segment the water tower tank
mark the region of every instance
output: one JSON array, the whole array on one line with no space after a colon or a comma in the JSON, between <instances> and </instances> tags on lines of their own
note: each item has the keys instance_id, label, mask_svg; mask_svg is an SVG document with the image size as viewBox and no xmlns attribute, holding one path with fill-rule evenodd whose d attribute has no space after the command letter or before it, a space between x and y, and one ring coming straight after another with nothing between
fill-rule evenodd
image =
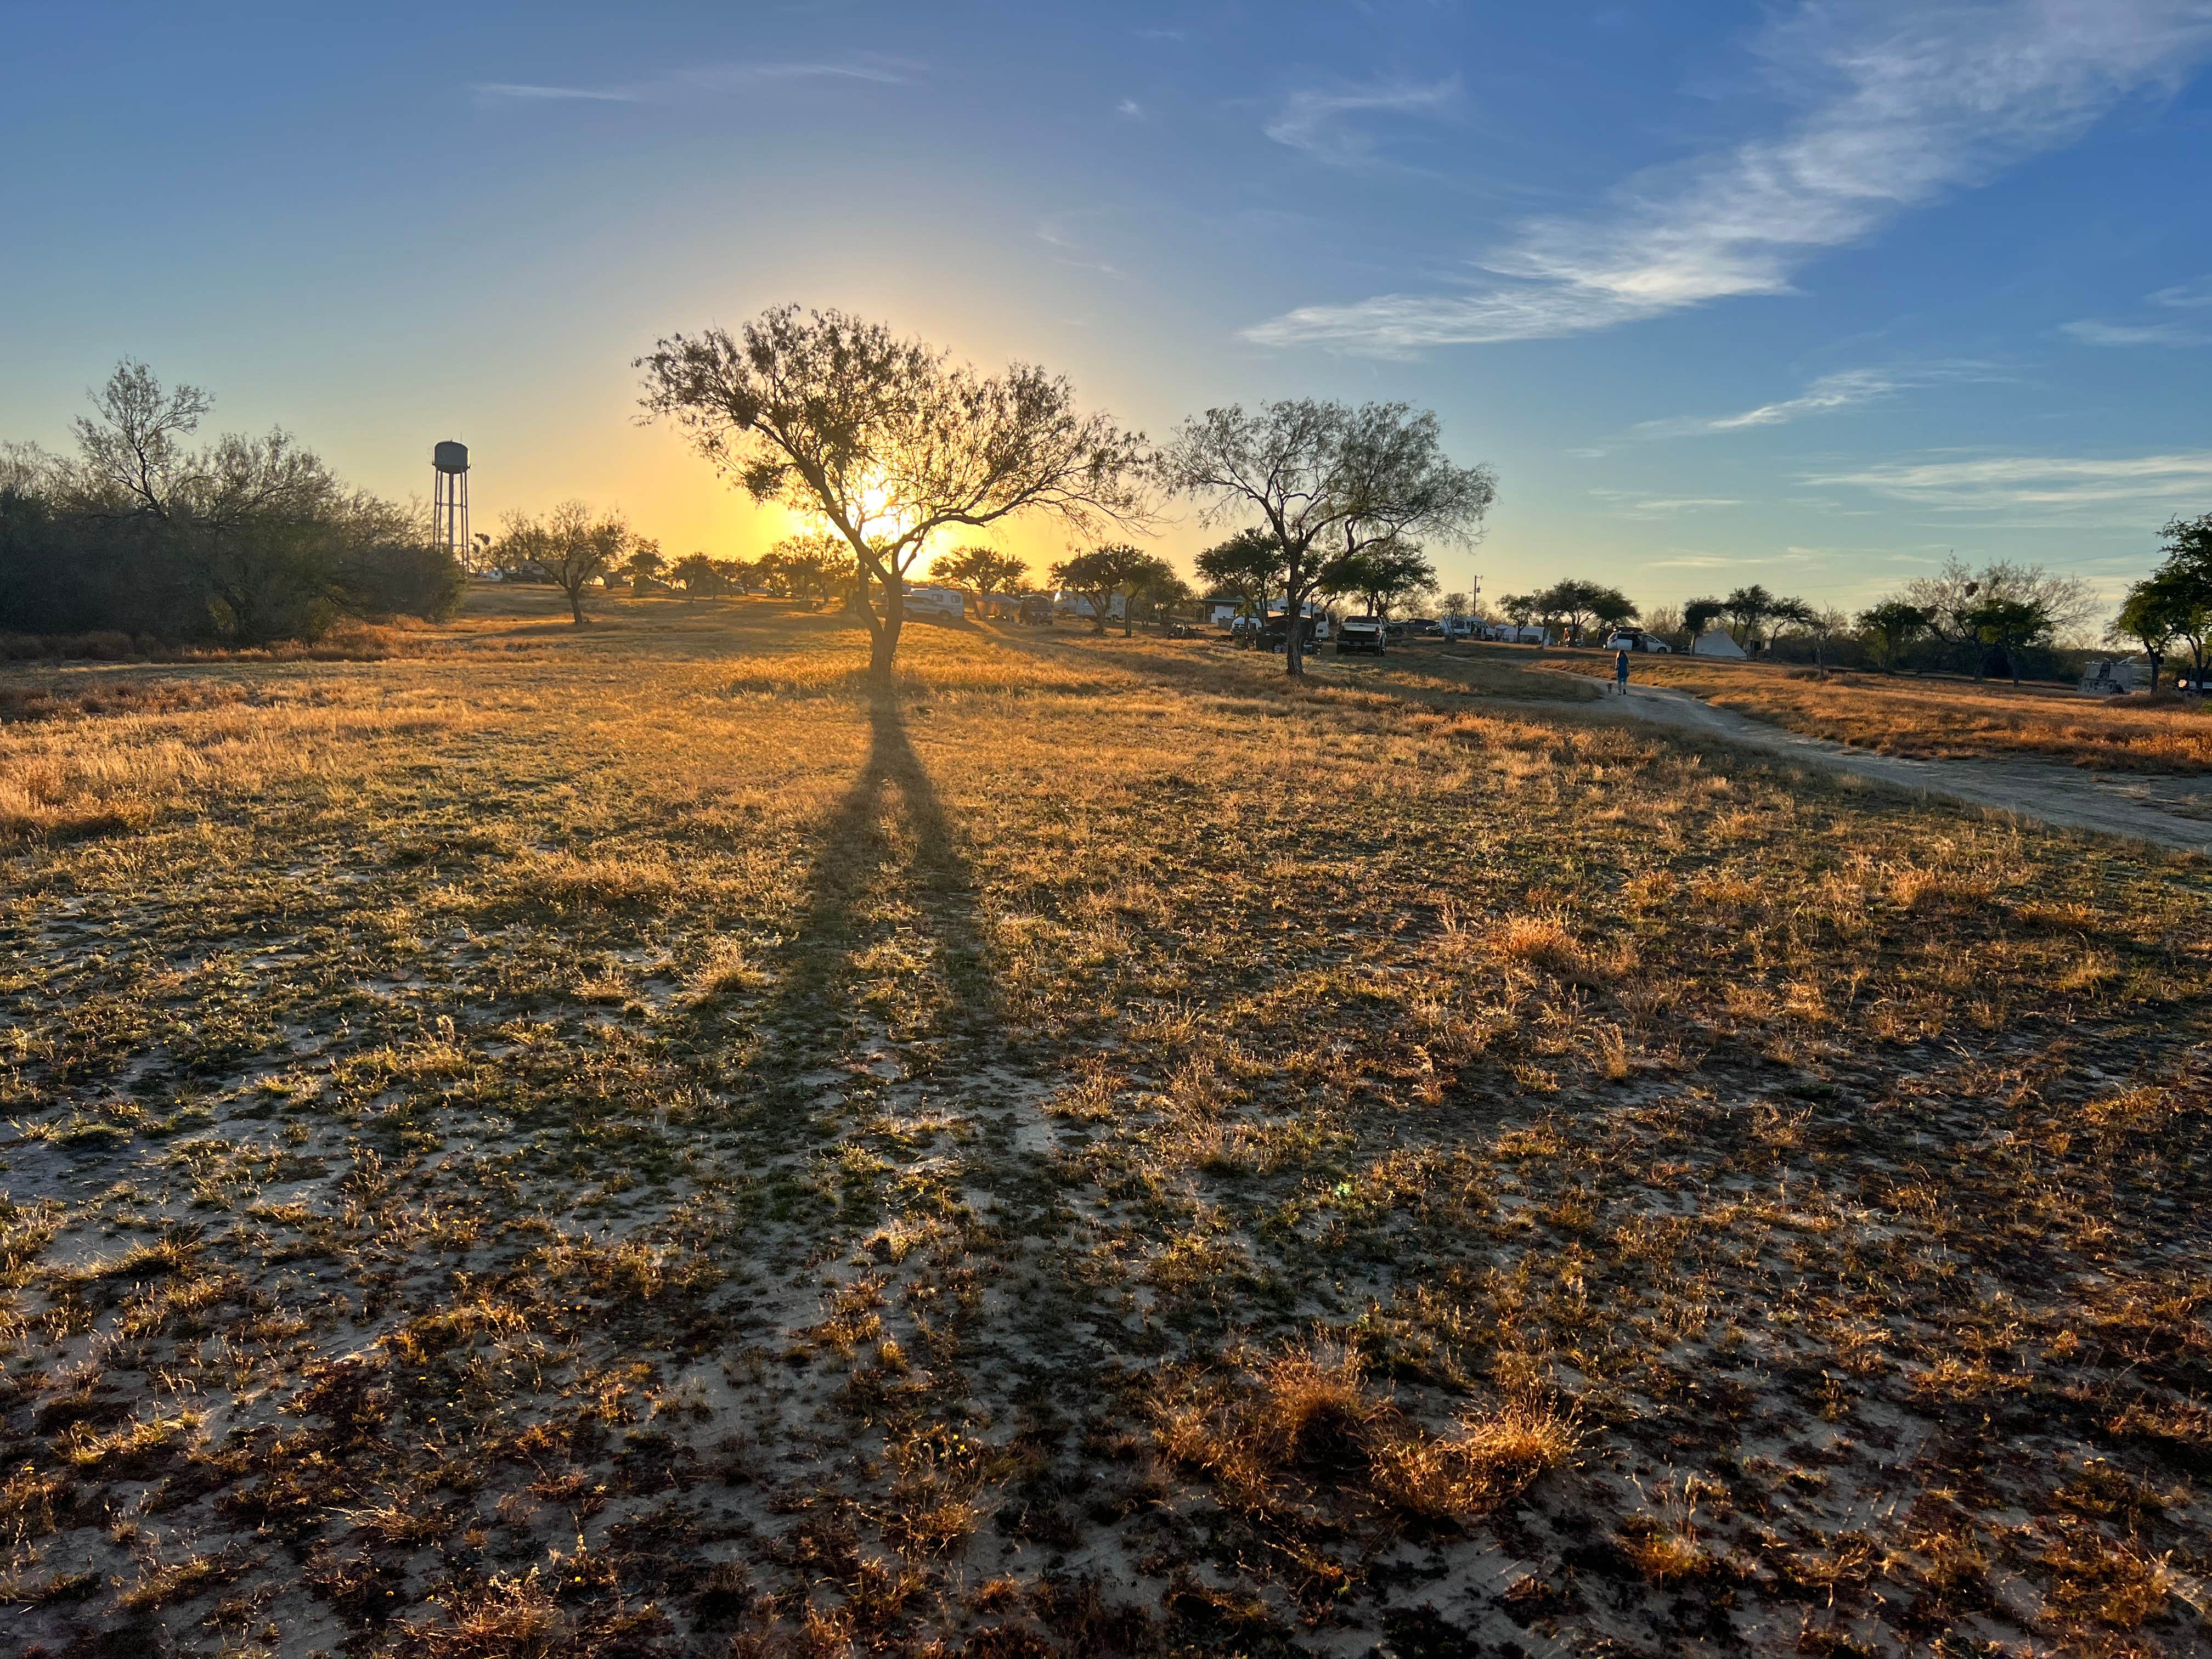
<instances>
[{"instance_id":1,"label":"water tower tank","mask_svg":"<svg viewBox=\"0 0 2212 1659\"><path fill-rule=\"evenodd\" d=\"M457 474L465 472L468 468L468 453L465 445L457 441L446 441L436 443L434 449L434 468L440 472Z\"/></svg>"}]
</instances>

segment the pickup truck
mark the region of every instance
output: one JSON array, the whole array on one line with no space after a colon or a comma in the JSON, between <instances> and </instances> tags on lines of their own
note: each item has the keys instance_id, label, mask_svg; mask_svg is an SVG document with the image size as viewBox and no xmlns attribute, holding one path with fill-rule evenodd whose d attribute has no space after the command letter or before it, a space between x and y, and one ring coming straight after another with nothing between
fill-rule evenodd
<instances>
[{"instance_id":1,"label":"pickup truck","mask_svg":"<svg viewBox=\"0 0 2212 1659\"><path fill-rule=\"evenodd\" d=\"M1336 629L1335 649L1337 654L1348 654L1358 652L1371 653L1379 656L1386 653L1388 640L1386 625L1381 619L1370 617L1348 617Z\"/></svg>"}]
</instances>

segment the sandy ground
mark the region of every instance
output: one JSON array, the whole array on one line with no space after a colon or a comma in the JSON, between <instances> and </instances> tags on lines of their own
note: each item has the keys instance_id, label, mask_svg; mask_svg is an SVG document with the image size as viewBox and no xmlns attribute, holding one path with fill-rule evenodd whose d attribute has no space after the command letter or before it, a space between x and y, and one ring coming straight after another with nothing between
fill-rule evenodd
<instances>
[{"instance_id":1,"label":"sandy ground","mask_svg":"<svg viewBox=\"0 0 2212 1659\"><path fill-rule=\"evenodd\" d=\"M1920 759L1886 756L1796 732L1708 704L1686 692L1635 685L1626 700L1608 696L1607 707L1691 734L1714 738L1902 787L2014 814L2057 826L2124 836L2181 850L2212 854L2212 779L2098 773L2057 764Z\"/></svg>"}]
</instances>

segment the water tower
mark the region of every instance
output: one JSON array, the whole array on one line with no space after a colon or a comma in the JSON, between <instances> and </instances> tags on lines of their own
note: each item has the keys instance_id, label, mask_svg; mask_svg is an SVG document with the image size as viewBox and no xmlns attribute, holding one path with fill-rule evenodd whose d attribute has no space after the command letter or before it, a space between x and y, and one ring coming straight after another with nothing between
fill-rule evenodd
<instances>
[{"instance_id":1,"label":"water tower","mask_svg":"<svg viewBox=\"0 0 2212 1659\"><path fill-rule=\"evenodd\" d=\"M443 441L434 447L434 541L465 566L471 562L467 475L469 465L467 447L459 441Z\"/></svg>"}]
</instances>

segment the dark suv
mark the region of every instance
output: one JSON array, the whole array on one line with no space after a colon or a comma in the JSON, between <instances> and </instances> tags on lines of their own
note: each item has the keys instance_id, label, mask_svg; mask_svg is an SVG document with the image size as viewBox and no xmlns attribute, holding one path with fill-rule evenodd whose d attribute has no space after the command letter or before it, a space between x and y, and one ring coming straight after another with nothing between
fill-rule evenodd
<instances>
[{"instance_id":1,"label":"dark suv","mask_svg":"<svg viewBox=\"0 0 2212 1659\"><path fill-rule=\"evenodd\" d=\"M1369 652L1379 656L1386 653L1388 640L1385 624L1381 619L1370 617L1350 617L1340 623L1335 629L1335 650L1338 654L1348 654L1357 652Z\"/></svg>"}]
</instances>

